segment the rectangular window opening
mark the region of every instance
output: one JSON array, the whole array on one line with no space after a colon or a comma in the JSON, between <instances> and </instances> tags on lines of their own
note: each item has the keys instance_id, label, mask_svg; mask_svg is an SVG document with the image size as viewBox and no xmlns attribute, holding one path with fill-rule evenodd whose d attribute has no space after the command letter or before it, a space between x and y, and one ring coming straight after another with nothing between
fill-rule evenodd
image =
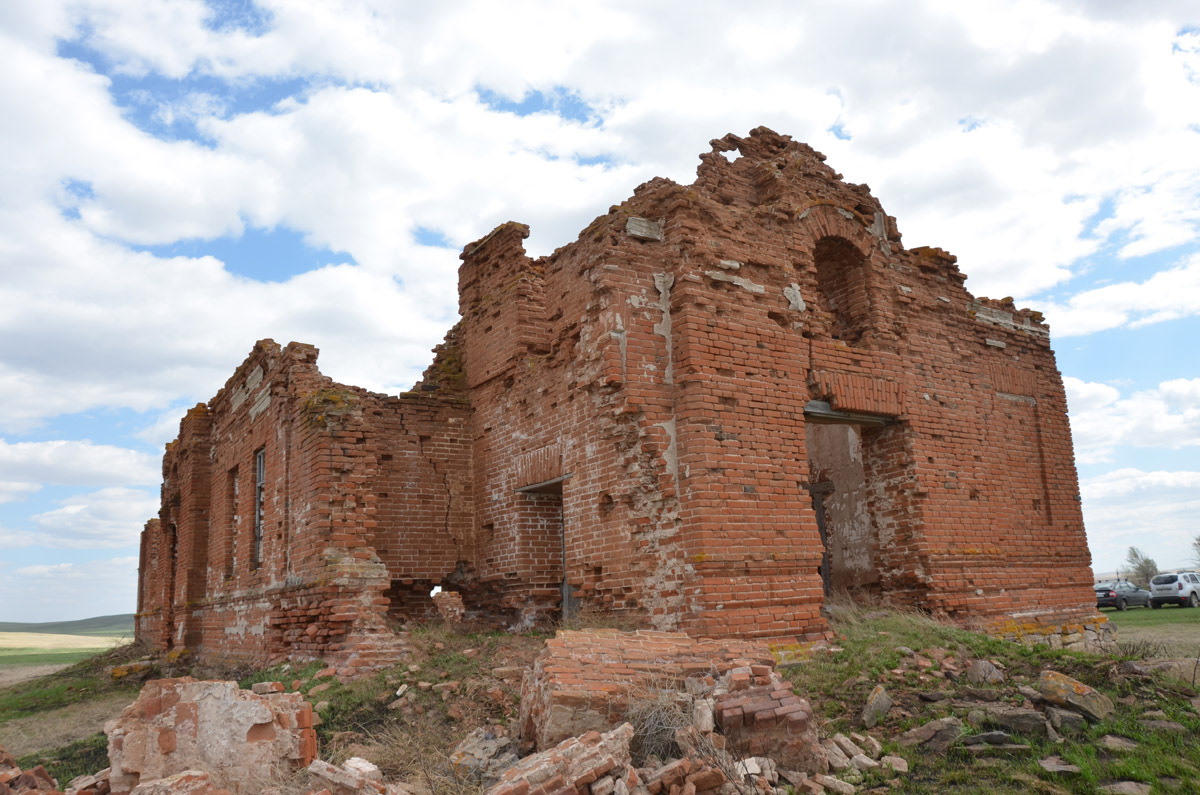
<instances>
[{"instance_id":1,"label":"rectangular window opening","mask_svg":"<svg viewBox=\"0 0 1200 795\"><path fill-rule=\"evenodd\" d=\"M239 490L238 475L238 467L234 467L228 471L226 495L226 514L228 521L228 537L224 542L225 556L225 575L226 579L232 578L234 571L234 564L236 551L238 524L238 494Z\"/></svg>"},{"instance_id":2,"label":"rectangular window opening","mask_svg":"<svg viewBox=\"0 0 1200 795\"><path fill-rule=\"evenodd\" d=\"M265 486L265 449L259 449L255 454L255 511L253 553L251 563L251 569L258 569L262 562L262 549L264 533Z\"/></svg>"}]
</instances>

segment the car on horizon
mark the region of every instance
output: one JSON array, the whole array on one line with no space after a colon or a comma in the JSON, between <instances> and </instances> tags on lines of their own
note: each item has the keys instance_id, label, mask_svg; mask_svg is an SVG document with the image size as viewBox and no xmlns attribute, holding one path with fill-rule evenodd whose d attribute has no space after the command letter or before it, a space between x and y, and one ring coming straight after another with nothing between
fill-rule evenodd
<instances>
[{"instance_id":1,"label":"car on horizon","mask_svg":"<svg viewBox=\"0 0 1200 795\"><path fill-rule=\"evenodd\" d=\"M1200 574L1192 571L1163 572L1152 578L1150 586L1151 607L1156 608L1169 604L1178 605L1182 607L1195 607L1200 605Z\"/></svg>"},{"instance_id":2,"label":"car on horizon","mask_svg":"<svg viewBox=\"0 0 1200 795\"><path fill-rule=\"evenodd\" d=\"M1153 605L1152 594L1128 581L1103 581L1094 586L1097 603L1097 608L1112 607L1123 612L1130 606L1140 606L1149 607Z\"/></svg>"}]
</instances>

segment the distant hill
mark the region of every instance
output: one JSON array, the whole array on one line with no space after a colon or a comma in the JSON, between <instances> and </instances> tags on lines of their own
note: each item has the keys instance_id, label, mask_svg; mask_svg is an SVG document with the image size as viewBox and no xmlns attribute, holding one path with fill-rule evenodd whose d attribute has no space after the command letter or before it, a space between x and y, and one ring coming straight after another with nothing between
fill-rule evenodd
<instances>
[{"instance_id":1,"label":"distant hill","mask_svg":"<svg viewBox=\"0 0 1200 795\"><path fill-rule=\"evenodd\" d=\"M134 630L134 614L120 614L73 621L38 623L0 622L0 632L16 632L92 636L108 636L113 637L128 636L132 638Z\"/></svg>"}]
</instances>

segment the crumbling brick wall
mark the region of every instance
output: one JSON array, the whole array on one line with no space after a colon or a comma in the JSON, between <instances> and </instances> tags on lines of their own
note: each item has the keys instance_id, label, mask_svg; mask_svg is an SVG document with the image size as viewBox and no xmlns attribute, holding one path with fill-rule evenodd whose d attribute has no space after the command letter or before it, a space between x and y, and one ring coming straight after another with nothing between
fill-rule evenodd
<instances>
[{"instance_id":1,"label":"crumbling brick wall","mask_svg":"<svg viewBox=\"0 0 1200 795\"><path fill-rule=\"evenodd\" d=\"M393 398L334 383L316 369L316 348L295 343L284 348L264 339L211 402L191 410L165 456L162 514L144 533L138 632L163 649L184 647L267 659L291 656L335 659L369 666L402 646L386 622L404 612L405 604L388 596L420 582L438 583L455 571L458 560L472 557L472 524L466 402L447 384Z\"/></svg>"},{"instance_id":2,"label":"crumbling brick wall","mask_svg":"<svg viewBox=\"0 0 1200 795\"><path fill-rule=\"evenodd\" d=\"M554 584L565 577L573 594L603 606L643 614L657 628L766 637L813 636L824 630L822 564L825 549L809 489L828 483L807 446L814 423L832 423L846 430L862 484L851 509L864 518L843 583L959 618L990 623L1015 613L1028 625L1094 621L1089 566L1061 382L1040 315L968 294L954 257L933 248L904 249L896 225L865 186L847 184L810 148L760 127L750 137L715 140L690 188L654 179L551 256L532 261L522 250L526 227L508 223L464 251L460 280L464 364L475 414L474 464L485 540L485 575L509 584L509 602L530 612L559 606ZM544 491L560 503L559 523L528 520L534 497L521 489L562 478ZM562 555L541 542L559 535Z\"/></svg>"},{"instance_id":3,"label":"crumbling brick wall","mask_svg":"<svg viewBox=\"0 0 1200 795\"><path fill-rule=\"evenodd\" d=\"M1057 634L1068 644L1097 622L1062 383L1040 314L969 294L954 257L934 247L904 248L896 223L865 186L845 183L812 148L761 128L714 141L690 187L654 178L547 258L525 255L526 226L507 222L463 251L459 285L461 317L415 390L394 398L332 383L317 371L312 347L262 342L212 401L190 411L164 459L163 511L144 538L139 632L159 642L254 652L349 655L361 637L383 637L385 619L431 616L433 585L459 592L467 615L520 623L540 622L580 603L629 615L657 629L784 640L821 637L827 630L820 608L832 590L861 591L1015 636ZM266 524L259 566L252 565L256 451L266 451Z\"/></svg>"}]
</instances>

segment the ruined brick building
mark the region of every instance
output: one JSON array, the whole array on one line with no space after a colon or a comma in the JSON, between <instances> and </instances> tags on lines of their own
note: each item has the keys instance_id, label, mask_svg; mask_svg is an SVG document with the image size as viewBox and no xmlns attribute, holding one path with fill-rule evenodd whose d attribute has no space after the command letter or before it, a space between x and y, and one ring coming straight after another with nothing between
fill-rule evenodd
<instances>
[{"instance_id":1,"label":"ruined brick building","mask_svg":"<svg viewBox=\"0 0 1200 795\"><path fill-rule=\"evenodd\" d=\"M829 591L862 591L995 631L1074 642L1098 625L1062 383L1040 314L968 294L954 257L937 248L904 249L896 224L864 185L847 184L810 147L761 128L714 141L690 187L654 178L551 256L531 260L524 252L525 225L505 223L461 253L459 322L414 390L393 397L333 383L318 372L314 347L262 340L213 399L190 410L165 455L161 513L142 536L137 634L161 648L199 648L261 657L387 655L399 646L388 624L430 614L433 586L459 593L468 613L518 625L582 604L638 616L649 626L714 637L813 638L828 630L820 609Z\"/></svg>"}]
</instances>

